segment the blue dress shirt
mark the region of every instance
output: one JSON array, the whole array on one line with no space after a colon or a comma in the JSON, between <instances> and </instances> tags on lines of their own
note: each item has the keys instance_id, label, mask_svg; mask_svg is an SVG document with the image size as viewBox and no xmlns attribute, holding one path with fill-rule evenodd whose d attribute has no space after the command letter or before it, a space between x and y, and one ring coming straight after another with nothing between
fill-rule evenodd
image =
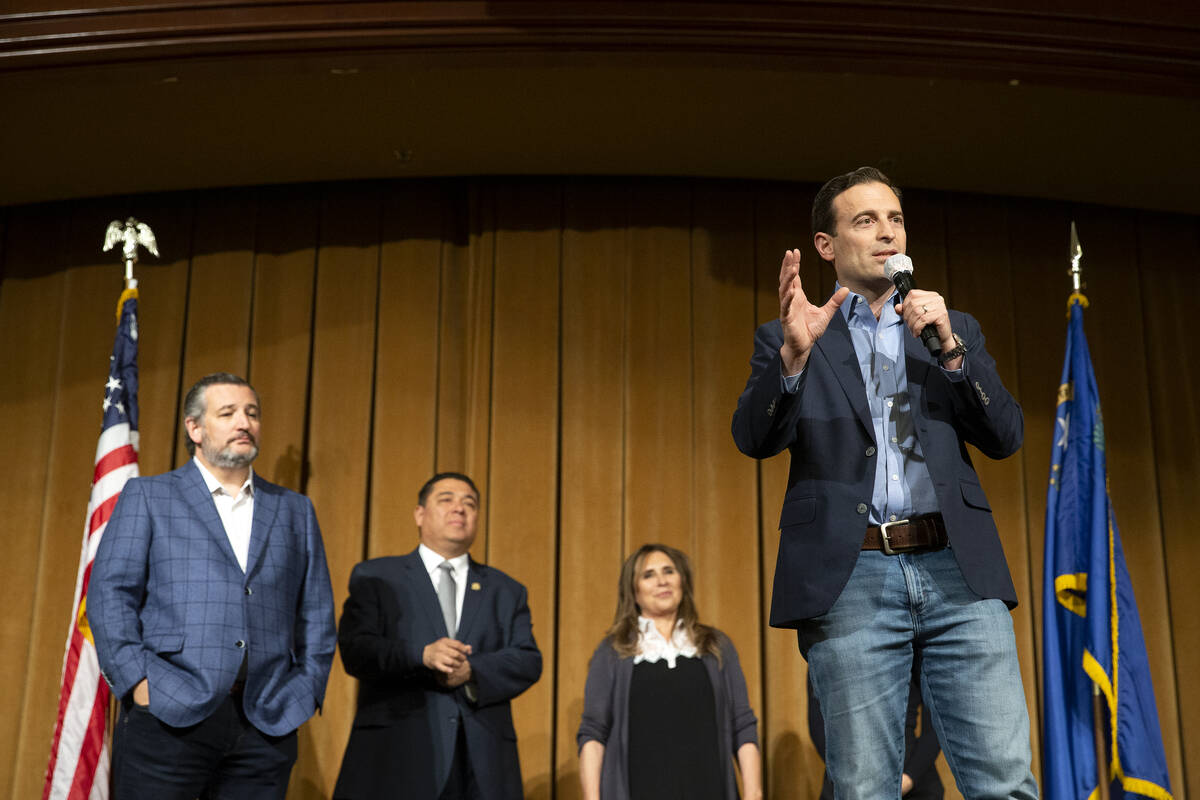
<instances>
[{"instance_id":1,"label":"blue dress shirt","mask_svg":"<svg viewBox=\"0 0 1200 800\"><path fill-rule=\"evenodd\" d=\"M912 420L903 338L908 333L894 306L899 301L896 293L884 303L878 321L863 296L852 292L843 302L839 309L847 322L865 388L877 451L875 459L875 477L869 520L873 525L939 511L932 482ZM783 376L783 388L786 393L795 394L803 371L793 376ZM964 380L961 369L942 371L952 381Z\"/></svg>"}]
</instances>

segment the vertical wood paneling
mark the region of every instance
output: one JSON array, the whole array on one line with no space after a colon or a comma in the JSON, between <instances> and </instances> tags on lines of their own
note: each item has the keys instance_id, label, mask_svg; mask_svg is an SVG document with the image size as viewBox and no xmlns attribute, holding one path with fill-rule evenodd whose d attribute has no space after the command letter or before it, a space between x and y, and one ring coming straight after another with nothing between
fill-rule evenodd
<instances>
[{"instance_id":1,"label":"vertical wood paneling","mask_svg":"<svg viewBox=\"0 0 1200 800\"><path fill-rule=\"evenodd\" d=\"M338 613L346 596L350 569L365 556L367 476L370 459L371 398L373 385L379 255L380 198L376 192L358 185L329 189L322 205L308 438L311 469L305 489L318 509ZM339 657L334 659L323 714L307 723L300 731L300 763L293 773L290 790L294 797L328 797L333 789L355 708L356 687L344 670Z\"/></svg>"},{"instance_id":2,"label":"vertical wood paneling","mask_svg":"<svg viewBox=\"0 0 1200 800\"><path fill-rule=\"evenodd\" d=\"M591 655L611 621L617 597L617 580L622 559L625 363L625 303L628 260L629 189L620 185L589 184L567 188L564 201L561 390L561 439L558 620L557 643L555 786L558 800L574 800L580 797L576 736L583 709L584 684Z\"/></svg>"},{"instance_id":3,"label":"vertical wood paneling","mask_svg":"<svg viewBox=\"0 0 1200 800\"><path fill-rule=\"evenodd\" d=\"M301 490L305 452L305 425L308 403L317 235L319 230L319 193L312 188L298 191L292 187L264 190L258 197L252 321L248 377L259 392L263 407L260 453L254 467L263 477L297 491Z\"/></svg>"},{"instance_id":4,"label":"vertical wood paneling","mask_svg":"<svg viewBox=\"0 0 1200 800\"><path fill-rule=\"evenodd\" d=\"M127 203L130 213L152 226L161 258L154 258L143 253L134 271L139 284L139 429L140 433L139 470L142 475L158 474L173 468L176 452L183 453L181 414L182 353L192 251L193 204L191 196L169 195L136 198ZM118 274L122 274L117 256L111 252L107 255ZM102 230L107 215L99 214L93 218ZM107 369L107 360L101 368Z\"/></svg>"},{"instance_id":5,"label":"vertical wood paneling","mask_svg":"<svg viewBox=\"0 0 1200 800\"><path fill-rule=\"evenodd\" d=\"M65 252L67 263L65 300L51 429L39 552L35 561L27 565L34 583L33 618L55 621L32 629L26 653L28 668L22 715L22 745L18 753L16 782L31 786L44 776L50 738L36 734L54 730L63 655L71 612L83 533L96 438L99 433L103 392L116 324L115 301L121 290L123 269L101 253L95 242L95 230L86 223L96 209L86 206L73 208ZM94 445L91 453L77 444L90 439ZM36 669L37 664L56 664L58 669ZM109 336L96 336L96 331L108 328Z\"/></svg>"},{"instance_id":6,"label":"vertical wood paneling","mask_svg":"<svg viewBox=\"0 0 1200 800\"><path fill-rule=\"evenodd\" d=\"M245 377L249 366L249 338L254 280L255 201L251 191L205 193L201 196L195 211L193 255L189 284L182 387L183 393L202 376L216 372L229 372ZM181 450L176 460L177 465L186 460L186 452Z\"/></svg>"},{"instance_id":7,"label":"vertical wood paneling","mask_svg":"<svg viewBox=\"0 0 1200 800\"><path fill-rule=\"evenodd\" d=\"M1018 386L1025 423L1024 445L1020 454L1025 478L1025 514L1029 540L1028 563L1033 596L1028 609L1033 618L1034 650L1038 655L1039 679L1035 686L1040 696L1040 671L1042 639L1042 591L1045 535L1044 523L1050 459L1055 435L1057 394L1065 350L1067 300L1071 284L1067 276L1070 212L1061 206L1023 200L1009 204L1010 263L1020 311L1016 328Z\"/></svg>"},{"instance_id":8,"label":"vertical wood paneling","mask_svg":"<svg viewBox=\"0 0 1200 800\"><path fill-rule=\"evenodd\" d=\"M555 636L556 559L558 476L558 443L559 323L562 196L558 185L538 183L499 187L496 194L497 230L495 249L495 321L492 357L494 374L490 472L487 499L489 536L485 559L526 585L536 639L543 655L543 678L513 702L526 797L547 800L552 796L552 736Z\"/></svg>"},{"instance_id":9,"label":"vertical wood paneling","mask_svg":"<svg viewBox=\"0 0 1200 800\"><path fill-rule=\"evenodd\" d=\"M453 228L452 240L443 247L437 419L437 470L466 471L486 494L490 470L489 455L491 421L493 300L495 229L494 192L473 187L461 192L458 204L460 211ZM487 525L483 524L473 547L475 554L487 553Z\"/></svg>"},{"instance_id":10,"label":"vertical wood paneling","mask_svg":"<svg viewBox=\"0 0 1200 800\"><path fill-rule=\"evenodd\" d=\"M746 349L745 322L754 311L754 244L753 193L749 188L698 185L694 193L692 247L692 327L691 332L693 420L693 547L696 593L701 619L723 630L735 644L747 682L750 701L756 712L762 710L761 649L761 579L757 503L757 471L754 462L737 451L730 432L730 410L744 383Z\"/></svg>"},{"instance_id":11,"label":"vertical wood paneling","mask_svg":"<svg viewBox=\"0 0 1200 800\"><path fill-rule=\"evenodd\" d=\"M1018 318L1008 252L1009 232L1006 205L1002 199L956 197L948 204L946 215L948 265L953 272L950 282L951 306L971 314L979 322L998 373L1006 387L1020 403L1021 395L1016 362L1015 324ZM1020 606L1012 614L1021 671L1031 723L1031 741L1035 754L1040 752L1040 728L1036 717L1038 676L1035 660L1034 633L1031 614L1033 589L1028 568L1029 534L1026 528L1023 463L1018 455L999 461L989 459L972 446L970 454L990 503ZM1040 771L1035 755L1034 772Z\"/></svg>"},{"instance_id":12,"label":"vertical wood paneling","mask_svg":"<svg viewBox=\"0 0 1200 800\"><path fill-rule=\"evenodd\" d=\"M811 743L807 721L807 667L798 650L795 633L767 627L779 542L779 517L787 481L789 456L786 452L758 464L759 481L758 494L761 553L763 644L763 705L759 711L761 744L765 771L765 790L767 797L797 800L819 797L824 766ZM771 185L755 191L755 307L743 322L741 366L742 386L749 375L749 360L753 350L753 336L758 324L779 317L779 269L785 250L801 249L801 286L812 301L823 301L833 288L832 271L818 257L807 233L813 192L786 185ZM729 400L731 410L737 396Z\"/></svg>"},{"instance_id":13,"label":"vertical wood paneling","mask_svg":"<svg viewBox=\"0 0 1200 800\"><path fill-rule=\"evenodd\" d=\"M694 549L691 485L692 443L690 329L690 187L680 183L652 183L637 187L632 198L627 312L628 330L626 403L625 540L627 554L646 542L662 542L687 551Z\"/></svg>"},{"instance_id":14,"label":"vertical wood paneling","mask_svg":"<svg viewBox=\"0 0 1200 800\"><path fill-rule=\"evenodd\" d=\"M1091 304L1085 314L1087 334L1101 397L1110 495L1138 607L1161 721L1177 706L1169 606L1164 578L1163 541L1157 493L1157 482L1146 357L1146 342L1139 332L1144 330L1135 218L1126 211L1090 208L1082 210L1078 219ZM1173 725L1163 730L1163 743L1173 784L1183 784L1178 729Z\"/></svg>"},{"instance_id":15,"label":"vertical wood paneling","mask_svg":"<svg viewBox=\"0 0 1200 800\"><path fill-rule=\"evenodd\" d=\"M389 194L384 201L380 276L379 323L374 404L374 442L371 473L371 517L367 548L369 557L407 553L417 545L413 512L419 487L434 473L439 351L438 342L439 293L442 244L446 229L447 195L433 187L419 185Z\"/></svg>"},{"instance_id":16,"label":"vertical wood paneling","mask_svg":"<svg viewBox=\"0 0 1200 800\"><path fill-rule=\"evenodd\" d=\"M24 752L42 746L41 769L46 765L53 728L24 726L22 697L39 672L61 674L63 652L60 648L51 660L30 664L30 641L41 626L57 631L65 645L69 613L43 619L34 616L34 599L38 591L37 570L46 506L58 501L48 493L51 470L50 451L59 385L59 361L69 286L64 253L56 247L44 252L45 243L65 241L63 209L42 208L11 214L5 253L4 283L0 296L0 365L7 387L0 397L0 437L9 456L0 460L0 489L4 494L5 557L0 565L0 600L6 612L0 616L0 666L6 674L22 676L21 691L9 692L0 719L0 761L9 777L3 781L12 796L39 796L42 784L26 771L39 768L23 762ZM71 594L79 550L59 571L71 575Z\"/></svg>"},{"instance_id":17,"label":"vertical wood paneling","mask_svg":"<svg viewBox=\"0 0 1200 800\"><path fill-rule=\"evenodd\" d=\"M1200 266L1200 226L1195 218L1140 214L1138 268L1145 325L1142 334L1148 369L1158 499L1163 530L1163 544L1178 703L1177 709L1164 708L1160 696L1160 723L1165 733L1178 727L1185 776L1172 775L1175 797L1200 796L1200 686L1189 677L1200 674L1200 620L1193 610L1200 607L1200 583L1194 578L1200 559L1200 538L1196 537L1195 498L1200 479L1200 381L1195 371L1183 366L1200 362L1200 342L1195 335L1193 315L1184 309L1194 294L1195 276ZM1162 692L1156 674L1156 693Z\"/></svg>"},{"instance_id":18,"label":"vertical wood paneling","mask_svg":"<svg viewBox=\"0 0 1200 800\"><path fill-rule=\"evenodd\" d=\"M0 466L8 559L0 570L0 668L24 678L1 704L0 783L14 796L37 796L48 751L98 419L99 392L110 342L121 267L95 250L107 219L131 213L155 227L163 257L140 262L142 472L154 475L183 460L178 414L181 390L216 368L248 373L265 398L261 475L310 494L320 517L339 611L350 568L365 556L408 551L414 543L408 514L416 488L434 468L465 470L484 488L485 523L472 553L525 583L546 668L541 681L514 704L528 796L578 798L576 742L588 658L610 621L622 556L646 540L667 541L694 557L702 615L734 637L760 721L769 797L816 798L823 768L808 738L804 664L792 633L766 626L788 457L755 463L734 451L728 420L746 377L755 325L778 315L777 276L783 250L800 247L804 288L819 303L832 288L833 272L812 250L807 218L813 186L673 181L506 181L403 182L151 196L8 211L0 257L0 369L8 380L0 402L0 438L19 457ZM975 459L997 518L1021 604L1013 617L1031 712L1037 714L1044 496L1065 330L1067 221L1078 218L1089 298L1088 332L1105 411L1111 488L1142 615L1175 795L1182 798L1200 773L1200 695L1184 677L1200 670L1192 496L1200 471L1199 382L1186 367L1199 354L1187 324L1192 272L1200 262L1200 228L1194 218L912 191L904 204L918 280L980 319L1002 377L1025 408L1026 447L1014 460ZM326 798L332 790L354 710L355 686L336 659L323 715L303 727L290 797Z\"/></svg>"}]
</instances>

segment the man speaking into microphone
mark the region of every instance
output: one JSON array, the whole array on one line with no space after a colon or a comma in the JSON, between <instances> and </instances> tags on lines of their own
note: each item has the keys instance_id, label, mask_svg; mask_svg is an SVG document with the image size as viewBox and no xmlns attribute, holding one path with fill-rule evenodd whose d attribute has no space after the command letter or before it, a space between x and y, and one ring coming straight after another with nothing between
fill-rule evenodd
<instances>
[{"instance_id":1,"label":"man speaking into microphone","mask_svg":"<svg viewBox=\"0 0 1200 800\"><path fill-rule=\"evenodd\" d=\"M939 739L961 792L968 798L1037 798L1031 767L1030 732L1010 613L1017 600L990 507L965 445L969 442L989 458L1002 459L1018 451L1023 438L1023 411L1001 383L979 325L969 314L949 309L939 293L918 288L899 257L904 300L884 270L889 258L905 254L906 234L900 191L880 170L864 167L826 182L813 201L812 227L817 254L832 265L838 281L831 297L809 299L798 276L800 250L785 253L779 281L780 316L757 329L749 379L736 407L731 430L741 452L759 459L790 450L790 472L780 520L780 542L770 617L772 627L795 628L825 720L827 772L840 800L899 798L911 784L903 773L905 717L914 665Z\"/></svg>"}]
</instances>

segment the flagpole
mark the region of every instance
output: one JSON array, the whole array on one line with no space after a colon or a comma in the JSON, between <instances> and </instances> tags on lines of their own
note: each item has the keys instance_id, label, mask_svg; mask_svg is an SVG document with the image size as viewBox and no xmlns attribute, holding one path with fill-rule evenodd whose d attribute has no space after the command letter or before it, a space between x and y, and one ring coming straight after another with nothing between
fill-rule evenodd
<instances>
[{"instance_id":1,"label":"flagpole","mask_svg":"<svg viewBox=\"0 0 1200 800\"><path fill-rule=\"evenodd\" d=\"M1110 796L1109 763L1104 726L1105 718L1105 709L1099 685L1092 681L1092 694L1093 730L1097 773L1097 800L1109 800ZM1082 292L1083 285L1081 264L1082 252L1074 220L1070 228L1070 268L1068 272L1072 280L1072 293L1068 300L1068 318L1072 304L1077 302L1086 308L1088 304L1087 298Z\"/></svg>"}]
</instances>

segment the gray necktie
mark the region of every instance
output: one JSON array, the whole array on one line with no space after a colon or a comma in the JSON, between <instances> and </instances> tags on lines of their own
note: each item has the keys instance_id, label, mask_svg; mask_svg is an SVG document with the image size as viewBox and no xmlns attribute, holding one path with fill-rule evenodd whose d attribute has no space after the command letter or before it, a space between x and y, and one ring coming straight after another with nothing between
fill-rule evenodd
<instances>
[{"instance_id":1,"label":"gray necktie","mask_svg":"<svg viewBox=\"0 0 1200 800\"><path fill-rule=\"evenodd\" d=\"M448 635L452 638L456 635L456 583L453 576L453 565L447 560L439 564L438 568L442 573L438 582L437 593Z\"/></svg>"}]
</instances>

